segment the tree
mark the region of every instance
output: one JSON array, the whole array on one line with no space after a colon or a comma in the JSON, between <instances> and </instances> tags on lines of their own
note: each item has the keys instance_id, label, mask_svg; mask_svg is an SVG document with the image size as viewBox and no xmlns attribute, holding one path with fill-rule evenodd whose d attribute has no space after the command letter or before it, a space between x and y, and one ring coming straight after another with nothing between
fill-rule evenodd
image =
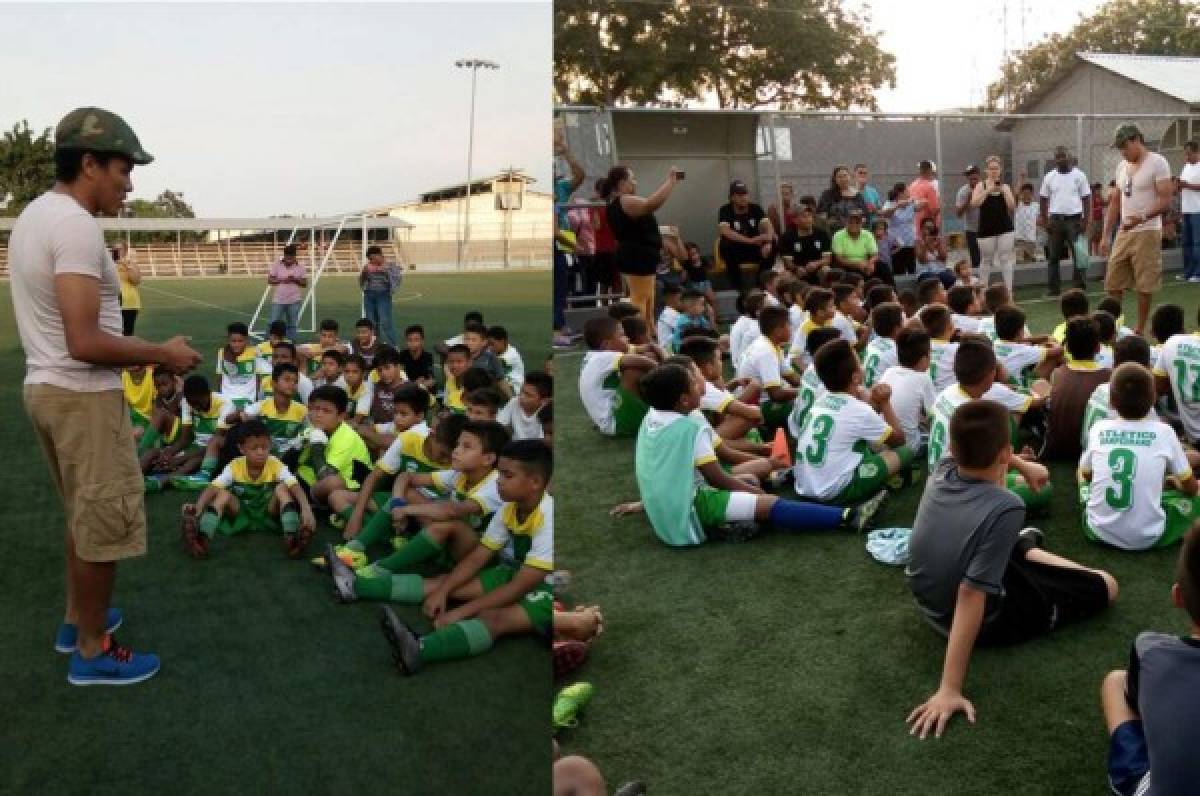
<instances>
[{"instance_id":1,"label":"tree","mask_svg":"<svg viewBox=\"0 0 1200 796\"><path fill-rule=\"evenodd\" d=\"M54 145L48 128L35 137L26 120L15 125L0 138L0 216L18 216L26 205L50 187L54 181Z\"/></svg>"},{"instance_id":2,"label":"tree","mask_svg":"<svg viewBox=\"0 0 1200 796\"><path fill-rule=\"evenodd\" d=\"M721 108L778 107L784 109L878 109L873 91L885 84L895 86L895 58L880 48L877 34L869 31L869 17L844 9L841 0L741 0L736 4L602 0L556 0L554 18L555 96L559 103L683 106L690 100L715 99Z\"/></svg>"},{"instance_id":3,"label":"tree","mask_svg":"<svg viewBox=\"0 0 1200 796\"><path fill-rule=\"evenodd\" d=\"M182 192L165 189L154 200L134 199L126 201L122 214L126 217L139 218L195 218L194 210L185 200ZM155 242L176 242L176 232L131 232L131 240L136 243ZM189 242L201 241L205 238L203 232L183 232L179 238Z\"/></svg>"},{"instance_id":4,"label":"tree","mask_svg":"<svg viewBox=\"0 0 1200 796\"><path fill-rule=\"evenodd\" d=\"M1194 55L1200 51L1200 4L1178 0L1110 0L1090 16L1081 15L1078 23L1067 34L1053 34L1034 45L1013 55L1002 67L1002 78L988 86L986 106L988 110L1020 108L1044 87L1056 82L1075 64L1075 52L1100 52L1153 55Z\"/></svg>"}]
</instances>

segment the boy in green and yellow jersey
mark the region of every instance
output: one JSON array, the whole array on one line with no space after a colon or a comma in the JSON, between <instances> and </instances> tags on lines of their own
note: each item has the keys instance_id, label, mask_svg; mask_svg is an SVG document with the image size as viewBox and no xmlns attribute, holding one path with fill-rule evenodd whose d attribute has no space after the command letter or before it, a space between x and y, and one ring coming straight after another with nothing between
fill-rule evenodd
<instances>
[{"instance_id":1,"label":"boy in green and yellow jersey","mask_svg":"<svg viewBox=\"0 0 1200 796\"><path fill-rule=\"evenodd\" d=\"M285 363L275 366L272 372L273 393L271 397L246 407L239 412L236 421L258 418L264 423L271 437L271 453L281 458L297 455L303 446L303 434L307 417L306 407L294 399L298 386L299 372L295 365Z\"/></svg>"},{"instance_id":2,"label":"boy in green and yellow jersey","mask_svg":"<svg viewBox=\"0 0 1200 796\"><path fill-rule=\"evenodd\" d=\"M215 374L218 378L218 392L233 402L238 410L258 400L258 381L259 357L256 349L248 345L249 335L247 324L240 322L232 322L227 327L227 344L218 350Z\"/></svg>"}]
</instances>

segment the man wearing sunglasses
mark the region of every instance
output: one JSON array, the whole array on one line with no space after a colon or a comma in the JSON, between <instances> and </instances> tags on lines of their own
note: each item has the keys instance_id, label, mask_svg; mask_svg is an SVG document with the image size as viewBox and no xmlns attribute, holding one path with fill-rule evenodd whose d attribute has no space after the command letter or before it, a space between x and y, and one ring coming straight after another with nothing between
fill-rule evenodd
<instances>
[{"instance_id":1,"label":"man wearing sunglasses","mask_svg":"<svg viewBox=\"0 0 1200 796\"><path fill-rule=\"evenodd\" d=\"M1121 300L1125 291L1132 288L1137 292L1138 318L1134 333L1143 334L1149 313L1152 295L1161 285L1161 269L1162 215L1171 204L1173 191L1170 166L1164 157L1146 148L1142 132L1135 124L1127 123L1117 127L1113 146L1121 151L1122 158L1115 175L1117 189L1108 205L1100 247L1101 256L1109 255L1104 287L1110 296ZM1119 221L1120 226L1109 256L1110 234Z\"/></svg>"}]
</instances>

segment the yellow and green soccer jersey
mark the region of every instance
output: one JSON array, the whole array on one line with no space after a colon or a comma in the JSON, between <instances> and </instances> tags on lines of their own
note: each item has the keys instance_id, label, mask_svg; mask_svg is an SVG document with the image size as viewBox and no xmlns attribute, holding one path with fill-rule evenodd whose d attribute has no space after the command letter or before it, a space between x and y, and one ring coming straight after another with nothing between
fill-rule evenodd
<instances>
[{"instance_id":1,"label":"yellow and green soccer jersey","mask_svg":"<svg viewBox=\"0 0 1200 796\"><path fill-rule=\"evenodd\" d=\"M458 413L465 413L465 403L463 399L463 389L458 383L455 377L447 373L445 383L445 392L443 402L447 408Z\"/></svg>"},{"instance_id":2,"label":"yellow and green soccer jersey","mask_svg":"<svg viewBox=\"0 0 1200 796\"><path fill-rule=\"evenodd\" d=\"M519 520L516 503L505 503L493 516L481 540L482 545L498 554L500 563L515 568L530 566L544 571L548 574L553 571L553 520L554 516L553 499L549 494L545 494L538 506L524 521Z\"/></svg>"},{"instance_id":3,"label":"yellow and green soccer jersey","mask_svg":"<svg viewBox=\"0 0 1200 796\"><path fill-rule=\"evenodd\" d=\"M247 346L234 360L227 359L225 347L218 350L215 372L219 380L218 391L226 397L239 402L254 402L258 396L258 382L259 358L256 349Z\"/></svg>"},{"instance_id":4,"label":"yellow and green soccer jersey","mask_svg":"<svg viewBox=\"0 0 1200 796\"><path fill-rule=\"evenodd\" d=\"M259 474L252 476L245 456L239 457L230 462L220 474L212 480L211 486L228 490L240 500L248 500L254 502L269 499L276 486L281 483L289 487L297 483L296 477L281 460L272 455L267 460Z\"/></svg>"},{"instance_id":5,"label":"yellow and green soccer jersey","mask_svg":"<svg viewBox=\"0 0 1200 796\"><path fill-rule=\"evenodd\" d=\"M153 368L148 366L144 371L142 381L138 383L134 382L132 376L128 370L122 371L122 380L124 393L131 410L142 418L149 419L152 413L155 395Z\"/></svg>"},{"instance_id":6,"label":"yellow and green soccer jersey","mask_svg":"<svg viewBox=\"0 0 1200 796\"><path fill-rule=\"evenodd\" d=\"M356 431L344 422L329 437L325 450L325 462L337 471L350 490L357 490L360 484L355 478L355 464L359 463L364 472L368 471L371 465L371 458L366 445ZM309 485L316 483L316 474L312 466L311 447L306 445L302 451L298 462L297 475Z\"/></svg>"},{"instance_id":7,"label":"yellow and green soccer jersey","mask_svg":"<svg viewBox=\"0 0 1200 796\"><path fill-rule=\"evenodd\" d=\"M232 399L215 392L211 394L209 410L200 410L192 407L185 397L182 402L181 426L192 426L194 445L206 446L216 432L228 430L229 426L228 417L236 408Z\"/></svg>"},{"instance_id":8,"label":"yellow and green soccer jersey","mask_svg":"<svg viewBox=\"0 0 1200 796\"><path fill-rule=\"evenodd\" d=\"M424 448L429 432L427 427L424 432L411 429L400 434L376 463L376 467L391 475L403 472L429 473L439 471L440 465L430 460L424 453Z\"/></svg>"},{"instance_id":9,"label":"yellow and green soccer jersey","mask_svg":"<svg viewBox=\"0 0 1200 796\"><path fill-rule=\"evenodd\" d=\"M481 514L471 515L467 518L467 523L476 530L480 530L487 526L493 514L500 509L504 502L500 497L498 490L498 475L495 469L473 486L467 486L467 476L454 470L440 470L431 474L435 489L451 499L460 502L473 501L481 508Z\"/></svg>"},{"instance_id":10,"label":"yellow and green soccer jersey","mask_svg":"<svg viewBox=\"0 0 1200 796\"><path fill-rule=\"evenodd\" d=\"M254 350L259 358L269 363L271 361L273 353L273 345L268 339L256 345Z\"/></svg>"},{"instance_id":11,"label":"yellow and green soccer jersey","mask_svg":"<svg viewBox=\"0 0 1200 796\"><path fill-rule=\"evenodd\" d=\"M370 380L366 379L354 390L346 389L349 401L346 414L351 417L368 415L373 401L374 389ZM344 380L341 386L345 386Z\"/></svg>"},{"instance_id":12,"label":"yellow and green soccer jersey","mask_svg":"<svg viewBox=\"0 0 1200 796\"><path fill-rule=\"evenodd\" d=\"M256 417L263 421L267 428L272 440L272 452L278 455L292 449L298 449L302 444L302 435L307 417L306 407L298 401L292 400L285 409L280 410L272 397L245 408L244 412L247 417Z\"/></svg>"}]
</instances>

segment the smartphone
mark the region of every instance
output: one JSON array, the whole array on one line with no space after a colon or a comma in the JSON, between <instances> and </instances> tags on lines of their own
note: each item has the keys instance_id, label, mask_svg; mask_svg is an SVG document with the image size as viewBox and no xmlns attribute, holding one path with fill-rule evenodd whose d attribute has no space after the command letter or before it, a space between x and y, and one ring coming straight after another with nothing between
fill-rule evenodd
<instances>
[{"instance_id":1,"label":"smartphone","mask_svg":"<svg viewBox=\"0 0 1200 796\"><path fill-rule=\"evenodd\" d=\"M676 179L680 181L684 180L687 172L676 170Z\"/></svg>"}]
</instances>

